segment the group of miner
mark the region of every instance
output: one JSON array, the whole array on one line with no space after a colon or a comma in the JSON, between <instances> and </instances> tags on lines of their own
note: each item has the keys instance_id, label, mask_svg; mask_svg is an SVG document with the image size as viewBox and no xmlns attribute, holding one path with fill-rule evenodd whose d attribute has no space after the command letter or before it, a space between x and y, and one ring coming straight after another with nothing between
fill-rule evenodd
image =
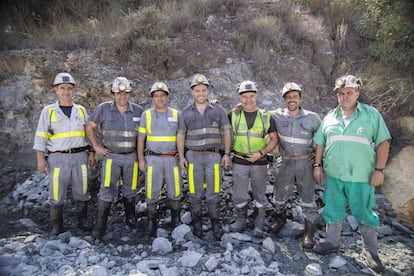
<instances>
[{"instance_id":1,"label":"group of miner","mask_svg":"<svg viewBox=\"0 0 414 276\"><path fill-rule=\"evenodd\" d=\"M92 238L103 238L114 197L122 193L127 225L137 227L135 209L139 186L139 175L145 174L145 195L147 206L147 237L156 237L157 231L161 190L166 190L171 210L172 229L180 224L181 206L183 191L183 173L187 177L193 235L203 239L202 214L203 199L207 207L214 239L219 240L223 234L219 208L222 177L224 169L232 169L232 193L234 221L228 228L233 232L242 232L247 228L248 204L255 206L253 236L265 238L266 207L272 204L275 210L270 231L277 233L286 222L287 203L296 185L305 219L302 246L304 250L312 250L318 254L330 254L339 251L342 226L348 206L358 222L364 245L364 256L368 267L378 273L385 269L379 258L376 228L379 224L379 218L373 210L375 203L375 187L383 184L391 136L381 115L376 109L359 101L361 80L353 75L344 75L335 80L334 87L338 103L336 107L327 113L322 122L318 115L301 107L303 88L296 82L286 82L280 92L286 106L270 111L257 107L259 90L255 82L246 80L237 85L239 102L228 114L217 100L209 100L210 81L203 74L196 74L191 78L190 87L194 102L180 111L169 106L170 89L165 82L155 81L149 92L154 106L146 110L131 101L132 82L124 77L115 77L110 88L113 100L99 104L90 115L83 106L73 102L76 83L71 74L63 72L55 76L53 89L59 99L41 110L33 147L36 153L38 171L48 174L50 215L52 223L51 235L55 236L63 232L63 209L69 185L76 203L78 228L92 231ZM101 181L97 198L96 222L93 228L87 222L87 205L91 197L88 191L88 167L96 165L96 154L102 159ZM326 223L326 237L317 244L314 240L318 210L315 200L315 183L324 185L324 206L322 215ZM274 184L273 198L270 203L266 196L268 157L277 147L280 156Z\"/></svg>"}]
</instances>

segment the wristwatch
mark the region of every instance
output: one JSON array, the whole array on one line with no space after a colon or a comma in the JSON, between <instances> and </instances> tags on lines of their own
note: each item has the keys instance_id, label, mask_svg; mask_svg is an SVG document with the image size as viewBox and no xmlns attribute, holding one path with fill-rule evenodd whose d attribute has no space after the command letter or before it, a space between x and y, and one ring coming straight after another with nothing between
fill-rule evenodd
<instances>
[{"instance_id":1,"label":"wristwatch","mask_svg":"<svg viewBox=\"0 0 414 276\"><path fill-rule=\"evenodd\" d=\"M376 168L373 170L378 171L382 173L386 172L385 171L385 168Z\"/></svg>"}]
</instances>

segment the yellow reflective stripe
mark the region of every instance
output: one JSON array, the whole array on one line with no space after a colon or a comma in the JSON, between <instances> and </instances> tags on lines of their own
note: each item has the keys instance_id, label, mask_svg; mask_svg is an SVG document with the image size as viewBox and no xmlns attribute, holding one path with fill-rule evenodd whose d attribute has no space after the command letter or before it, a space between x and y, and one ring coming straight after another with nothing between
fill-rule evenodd
<instances>
[{"instance_id":1,"label":"yellow reflective stripe","mask_svg":"<svg viewBox=\"0 0 414 276\"><path fill-rule=\"evenodd\" d=\"M181 193L180 188L180 180L179 169L177 166L173 168L174 177L175 189L175 197L178 197L180 194Z\"/></svg>"},{"instance_id":2,"label":"yellow reflective stripe","mask_svg":"<svg viewBox=\"0 0 414 276\"><path fill-rule=\"evenodd\" d=\"M138 130L138 132L142 134L146 134L146 129L142 127L139 127Z\"/></svg>"},{"instance_id":3,"label":"yellow reflective stripe","mask_svg":"<svg viewBox=\"0 0 414 276\"><path fill-rule=\"evenodd\" d=\"M83 109L79 107L78 112L80 118L84 118L84 113Z\"/></svg>"},{"instance_id":4,"label":"yellow reflective stripe","mask_svg":"<svg viewBox=\"0 0 414 276\"><path fill-rule=\"evenodd\" d=\"M188 177L189 187L189 191L192 195L193 194L195 193L194 178L194 164L192 163L190 163L188 169Z\"/></svg>"},{"instance_id":5,"label":"yellow reflective stripe","mask_svg":"<svg viewBox=\"0 0 414 276\"><path fill-rule=\"evenodd\" d=\"M68 132L64 132L56 134L51 135L49 138L51 140L66 138L73 137L85 137L85 131L72 131Z\"/></svg>"},{"instance_id":6,"label":"yellow reflective stripe","mask_svg":"<svg viewBox=\"0 0 414 276\"><path fill-rule=\"evenodd\" d=\"M172 114L173 118L177 119L178 117L178 111L176 109L172 109Z\"/></svg>"},{"instance_id":7,"label":"yellow reflective stripe","mask_svg":"<svg viewBox=\"0 0 414 276\"><path fill-rule=\"evenodd\" d=\"M219 193L220 191L220 168L219 164L214 164L214 193Z\"/></svg>"},{"instance_id":8,"label":"yellow reflective stripe","mask_svg":"<svg viewBox=\"0 0 414 276\"><path fill-rule=\"evenodd\" d=\"M119 178L116 183L116 184L118 187L123 185L123 179L121 178Z\"/></svg>"},{"instance_id":9,"label":"yellow reflective stripe","mask_svg":"<svg viewBox=\"0 0 414 276\"><path fill-rule=\"evenodd\" d=\"M35 134L35 136L44 138L48 138L47 139L51 136L50 133L46 132L39 132L38 130Z\"/></svg>"},{"instance_id":10,"label":"yellow reflective stripe","mask_svg":"<svg viewBox=\"0 0 414 276\"><path fill-rule=\"evenodd\" d=\"M48 109L48 111L50 116L50 120L51 122L55 122L57 120L55 110L52 108Z\"/></svg>"},{"instance_id":11,"label":"yellow reflective stripe","mask_svg":"<svg viewBox=\"0 0 414 276\"><path fill-rule=\"evenodd\" d=\"M147 132L148 134L152 133L151 126L151 120L152 122L151 113L149 109L147 112L146 110L146 120Z\"/></svg>"},{"instance_id":12,"label":"yellow reflective stripe","mask_svg":"<svg viewBox=\"0 0 414 276\"><path fill-rule=\"evenodd\" d=\"M134 190L138 189L137 188L138 174L138 162L134 162L133 171L132 181L132 185L131 189Z\"/></svg>"},{"instance_id":13,"label":"yellow reflective stripe","mask_svg":"<svg viewBox=\"0 0 414 276\"><path fill-rule=\"evenodd\" d=\"M147 197L148 199L152 199L152 178L153 168L152 166L148 166L147 171Z\"/></svg>"},{"instance_id":14,"label":"yellow reflective stripe","mask_svg":"<svg viewBox=\"0 0 414 276\"><path fill-rule=\"evenodd\" d=\"M106 161L105 170L104 187L110 187L111 174L112 160L113 159L107 159Z\"/></svg>"},{"instance_id":15,"label":"yellow reflective stripe","mask_svg":"<svg viewBox=\"0 0 414 276\"><path fill-rule=\"evenodd\" d=\"M147 141L158 142L175 142L176 140L176 136L147 136Z\"/></svg>"},{"instance_id":16,"label":"yellow reflective stripe","mask_svg":"<svg viewBox=\"0 0 414 276\"><path fill-rule=\"evenodd\" d=\"M60 200L59 199L59 180L60 168L54 168L53 175L53 181L52 179L53 187L53 199L56 201Z\"/></svg>"},{"instance_id":17,"label":"yellow reflective stripe","mask_svg":"<svg viewBox=\"0 0 414 276\"><path fill-rule=\"evenodd\" d=\"M88 181L87 168L86 164L82 164L81 166L82 178L83 194L84 195L86 195L88 191Z\"/></svg>"},{"instance_id":18,"label":"yellow reflective stripe","mask_svg":"<svg viewBox=\"0 0 414 276\"><path fill-rule=\"evenodd\" d=\"M202 184L203 189L206 189L207 187L207 183L203 183L203 186Z\"/></svg>"}]
</instances>

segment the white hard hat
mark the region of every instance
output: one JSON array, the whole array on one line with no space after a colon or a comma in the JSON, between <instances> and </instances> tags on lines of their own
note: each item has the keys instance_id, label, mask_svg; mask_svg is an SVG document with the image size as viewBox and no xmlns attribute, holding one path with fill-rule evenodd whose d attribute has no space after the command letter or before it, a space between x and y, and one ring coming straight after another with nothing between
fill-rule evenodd
<instances>
[{"instance_id":1,"label":"white hard hat","mask_svg":"<svg viewBox=\"0 0 414 276\"><path fill-rule=\"evenodd\" d=\"M190 83L190 87L192 88L197 85L199 84L203 84L207 86L208 88L210 85L210 83L208 79L204 75L200 74L195 74Z\"/></svg>"},{"instance_id":2,"label":"white hard hat","mask_svg":"<svg viewBox=\"0 0 414 276\"><path fill-rule=\"evenodd\" d=\"M111 85L111 92L116 93L122 92L126 92L128 93L132 91L131 83L130 82L127 78L123 77L118 77L114 79Z\"/></svg>"},{"instance_id":3,"label":"white hard hat","mask_svg":"<svg viewBox=\"0 0 414 276\"><path fill-rule=\"evenodd\" d=\"M242 82L238 85L238 89L237 90L239 94L242 94L246 92L258 92L258 90L257 86L253 81L247 80Z\"/></svg>"},{"instance_id":4,"label":"white hard hat","mask_svg":"<svg viewBox=\"0 0 414 276\"><path fill-rule=\"evenodd\" d=\"M289 82L285 83L281 91L282 98L287 92L294 91L298 91L301 95L302 90L301 86L298 84L294 82Z\"/></svg>"},{"instance_id":5,"label":"white hard hat","mask_svg":"<svg viewBox=\"0 0 414 276\"><path fill-rule=\"evenodd\" d=\"M150 90L150 95L152 96L154 92L158 91L162 91L166 93L167 93L167 96L170 92L168 86L163 82L155 82L152 86Z\"/></svg>"},{"instance_id":6,"label":"white hard hat","mask_svg":"<svg viewBox=\"0 0 414 276\"><path fill-rule=\"evenodd\" d=\"M57 74L54 80L54 86L64 83L68 83L73 85L77 84L76 83L74 79L70 74L65 72L62 72Z\"/></svg>"},{"instance_id":7,"label":"white hard hat","mask_svg":"<svg viewBox=\"0 0 414 276\"><path fill-rule=\"evenodd\" d=\"M333 90L335 91L340 88L345 87L349 87L359 89L362 85L362 83L360 79L353 75L345 75L340 77L335 80L335 86Z\"/></svg>"}]
</instances>

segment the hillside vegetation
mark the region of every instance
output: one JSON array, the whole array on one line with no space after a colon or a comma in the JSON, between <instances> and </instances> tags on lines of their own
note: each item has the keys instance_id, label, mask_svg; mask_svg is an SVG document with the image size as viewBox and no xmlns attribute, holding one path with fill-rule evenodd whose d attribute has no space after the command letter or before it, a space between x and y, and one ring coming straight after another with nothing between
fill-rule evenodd
<instances>
[{"instance_id":1,"label":"hillside vegetation","mask_svg":"<svg viewBox=\"0 0 414 276\"><path fill-rule=\"evenodd\" d=\"M15 0L4 0L1 5L1 50L5 51L17 49L48 49L64 52L81 50L100 51L99 62L112 65L137 64L150 78L173 79L178 69L189 75L212 67L211 62L189 61L183 57L191 51L200 51L186 42L191 39L211 43L211 47L201 51L221 51L213 47L216 41L226 42L234 51L229 56L237 54L250 62L255 79L267 84L272 78L272 70L283 65L277 64L275 56L306 55L310 49L324 51L320 33L329 33L335 50L333 65L325 66L326 60L316 58L311 62L321 68L329 85L335 77L345 72L353 72L361 76L365 83L365 101L373 104L387 116L395 118L400 116L413 115L414 89L413 73L414 39L413 3L409 0L388 1L366 0L301 0L279 1L217 0L143 0L139 1L125 0L114 1L104 0L39 0L35 1ZM299 14L309 13L320 20L305 27ZM214 18L221 18L227 23L225 32L215 25ZM13 74L0 64L0 81ZM255 16L246 19L242 16L252 7L257 9ZM53 74L45 69L45 77Z\"/></svg>"}]
</instances>

